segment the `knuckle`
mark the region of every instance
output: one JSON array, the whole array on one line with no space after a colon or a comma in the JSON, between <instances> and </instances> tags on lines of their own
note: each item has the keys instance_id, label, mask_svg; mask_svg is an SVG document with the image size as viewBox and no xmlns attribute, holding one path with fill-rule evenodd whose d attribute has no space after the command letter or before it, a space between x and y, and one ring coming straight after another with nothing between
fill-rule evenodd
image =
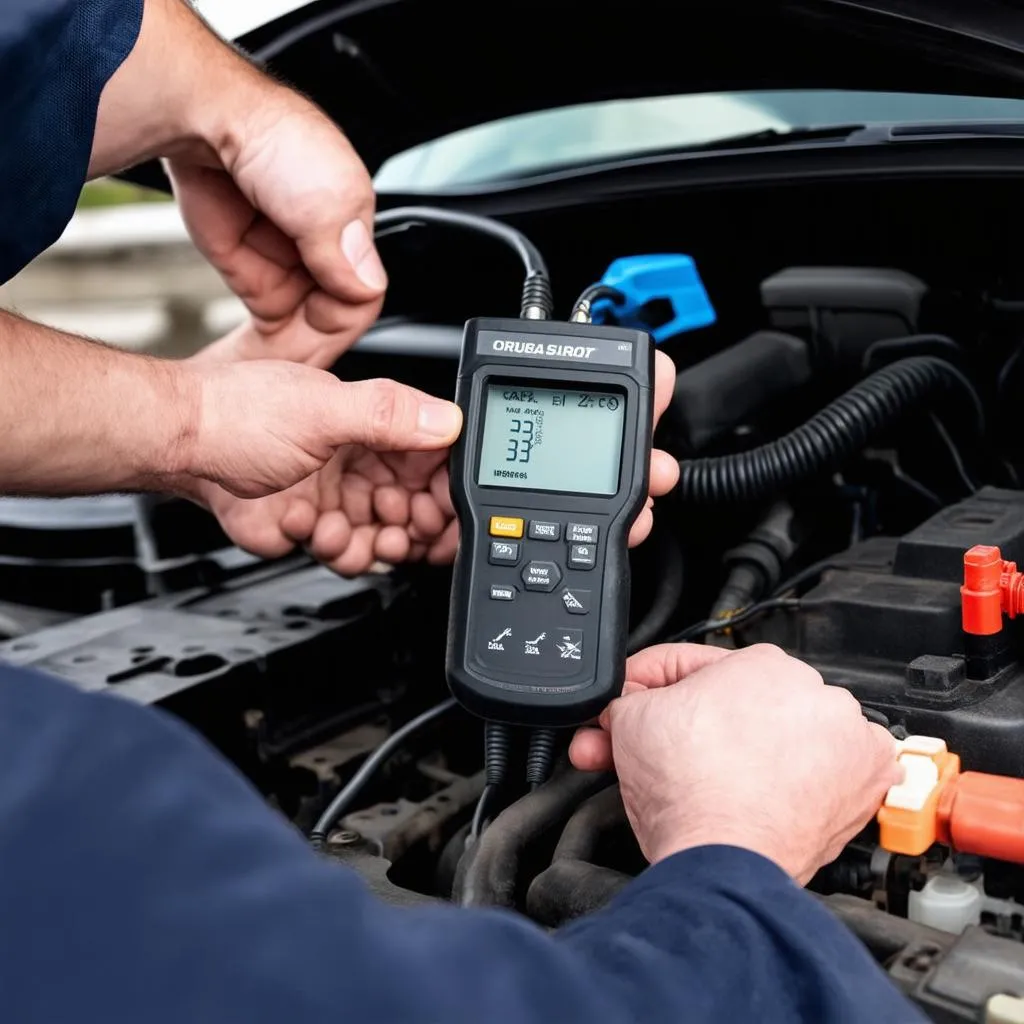
<instances>
[{"instance_id":1,"label":"knuckle","mask_svg":"<svg viewBox=\"0 0 1024 1024\"><path fill-rule=\"evenodd\" d=\"M801 666L803 678L808 682L812 684L816 687L821 687L825 685L825 681L820 672L811 666L803 662L797 662ZM850 692L844 690L843 692Z\"/></svg>"},{"instance_id":2,"label":"knuckle","mask_svg":"<svg viewBox=\"0 0 1024 1024\"><path fill-rule=\"evenodd\" d=\"M849 690L840 686L833 685L825 688L825 692L837 714L847 716L856 715L858 718L862 717L861 705Z\"/></svg>"},{"instance_id":3,"label":"knuckle","mask_svg":"<svg viewBox=\"0 0 1024 1024\"><path fill-rule=\"evenodd\" d=\"M366 382L366 389L368 393L367 414L367 437L370 445L382 445L387 443L393 436L400 422L401 409L397 391L387 380L379 379Z\"/></svg>"},{"instance_id":4,"label":"knuckle","mask_svg":"<svg viewBox=\"0 0 1024 1024\"><path fill-rule=\"evenodd\" d=\"M777 645L769 643L759 643L749 646L746 650L752 658L764 659L769 658L773 660L781 660L789 657L783 649Z\"/></svg>"}]
</instances>

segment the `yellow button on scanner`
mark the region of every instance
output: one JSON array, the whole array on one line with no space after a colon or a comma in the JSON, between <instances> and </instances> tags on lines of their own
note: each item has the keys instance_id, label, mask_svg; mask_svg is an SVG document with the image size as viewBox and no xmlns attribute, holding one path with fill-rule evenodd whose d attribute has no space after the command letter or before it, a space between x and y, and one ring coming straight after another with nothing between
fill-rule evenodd
<instances>
[{"instance_id":1,"label":"yellow button on scanner","mask_svg":"<svg viewBox=\"0 0 1024 1024\"><path fill-rule=\"evenodd\" d=\"M520 518L500 516L491 516L489 529L490 535L511 538L522 538L524 533L524 520Z\"/></svg>"}]
</instances>

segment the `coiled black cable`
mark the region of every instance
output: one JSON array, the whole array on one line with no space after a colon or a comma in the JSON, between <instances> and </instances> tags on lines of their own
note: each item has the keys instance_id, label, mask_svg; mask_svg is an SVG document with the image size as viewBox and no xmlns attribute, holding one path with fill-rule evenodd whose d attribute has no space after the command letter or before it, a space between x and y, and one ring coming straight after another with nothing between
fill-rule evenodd
<instances>
[{"instance_id":1,"label":"coiled black cable","mask_svg":"<svg viewBox=\"0 0 1024 1024\"><path fill-rule=\"evenodd\" d=\"M698 503L716 503L760 500L772 497L792 485L837 467L910 409L921 406L926 400L959 388L974 404L977 397L963 373L936 356L909 357L890 364L854 386L799 427L783 437L748 451L717 457L681 461L679 490L682 500Z\"/></svg>"},{"instance_id":2,"label":"coiled black cable","mask_svg":"<svg viewBox=\"0 0 1024 1024\"><path fill-rule=\"evenodd\" d=\"M523 288L521 303L520 317L526 319L550 319L554 305L553 294L549 280L544 274L534 273L526 278ZM544 317L537 317L533 311L544 310Z\"/></svg>"},{"instance_id":3,"label":"coiled black cable","mask_svg":"<svg viewBox=\"0 0 1024 1024\"><path fill-rule=\"evenodd\" d=\"M404 229L418 224L427 223L459 228L492 237L513 249L522 261L525 272L521 317L535 319L550 319L553 313L553 301L548 270L540 251L525 235L509 225L491 218L435 207L408 206L381 211L375 216L375 231L378 236L389 233L389 229Z\"/></svg>"},{"instance_id":4,"label":"coiled black cable","mask_svg":"<svg viewBox=\"0 0 1024 1024\"><path fill-rule=\"evenodd\" d=\"M553 768L558 735L557 731L553 729L536 729L531 734L527 753L526 772L526 780L531 789L535 789L547 781L551 774Z\"/></svg>"},{"instance_id":5,"label":"coiled black cable","mask_svg":"<svg viewBox=\"0 0 1024 1024\"><path fill-rule=\"evenodd\" d=\"M476 840L483 831L492 799L507 777L511 743L511 733L506 725L488 720L484 725L484 741L485 785L474 812L469 835L471 841Z\"/></svg>"},{"instance_id":6,"label":"coiled black cable","mask_svg":"<svg viewBox=\"0 0 1024 1024\"><path fill-rule=\"evenodd\" d=\"M506 778L510 751L510 732L507 726L493 721L486 721L484 730L485 780L487 785L496 786L500 785Z\"/></svg>"}]
</instances>

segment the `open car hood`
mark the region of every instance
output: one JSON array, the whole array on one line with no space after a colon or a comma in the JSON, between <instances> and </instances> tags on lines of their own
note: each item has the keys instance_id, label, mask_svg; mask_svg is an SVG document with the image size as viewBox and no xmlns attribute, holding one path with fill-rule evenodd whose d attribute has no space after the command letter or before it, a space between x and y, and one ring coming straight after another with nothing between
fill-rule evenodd
<instances>
[{"instance_id":1,"label":"open car hood","mask_svg":"<svg viewBox=\"0 0 1024 1024\"><path fill-rule=\"evenodd\" d=\"M200 0L199 5L224 34L238 34L244 47L317 100L343 126L372 170L395 153L460 129L516 114L593 101L631 97L747 90L838 89L1024 97L1024 4L1015 0L781 0L754 5L736 0L691 0L683 8L666 0L636 0L632 3L553 4L530 0L511 5L480 4L478 0L325 0L296 6L295 0L257 0L250 6L222 0ZM263 11L287 12L267 23L251 29Z\"/></svg>"}]
</instances>

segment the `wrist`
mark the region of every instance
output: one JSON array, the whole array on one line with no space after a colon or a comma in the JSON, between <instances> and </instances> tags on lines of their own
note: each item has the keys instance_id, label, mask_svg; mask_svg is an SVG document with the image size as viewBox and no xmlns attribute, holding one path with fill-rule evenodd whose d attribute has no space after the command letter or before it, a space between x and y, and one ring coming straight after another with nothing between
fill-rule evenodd
<instances>
[{"instance_id":1,"label":"wrist","mask_svg":"<svg viewBox=\"0 0 1024 1024\"><path fill-rule=\"evenodd\" d=\"M769 830L757 828L749 824L721 823L687 828L656 837L649 850L649 861L656 863L683 851L711 847L729 847L743 850L759 855L770 861L790 875L797 874L797 868L787 851L785 842Z\"/></svg>"},{"instance_id":2,"label":"wrist","mask_svg":"<svg viewBox=\"0 0 1024 1024\"><path fill-rule=\"evenodd\" d=\"M137 392L148 407L142 421L148 428L129 423L130 436L134 439L129 457L134 466L138 489L157 491L185 497L194 497L198 484L193 471L201 417L202 389L201 376L185 361L173 361L147 358L143 365L144 384Z\"/></svg>"},{"instance_id":3,"label":"wrist","mask_svg":"<svg viewBox=\"0 0 1024 1024\"><path fill-rule=\"evenodd\" d=\"M249 63L239 52L209 29L187 0L145 0L142 24L134 49L106 86L101 99L89 176L108 174L144 160L160 157L220 166L237 130L236 123L247 118L265 102L269 90L284 90Z\"/></svg>"}]
</instances>

